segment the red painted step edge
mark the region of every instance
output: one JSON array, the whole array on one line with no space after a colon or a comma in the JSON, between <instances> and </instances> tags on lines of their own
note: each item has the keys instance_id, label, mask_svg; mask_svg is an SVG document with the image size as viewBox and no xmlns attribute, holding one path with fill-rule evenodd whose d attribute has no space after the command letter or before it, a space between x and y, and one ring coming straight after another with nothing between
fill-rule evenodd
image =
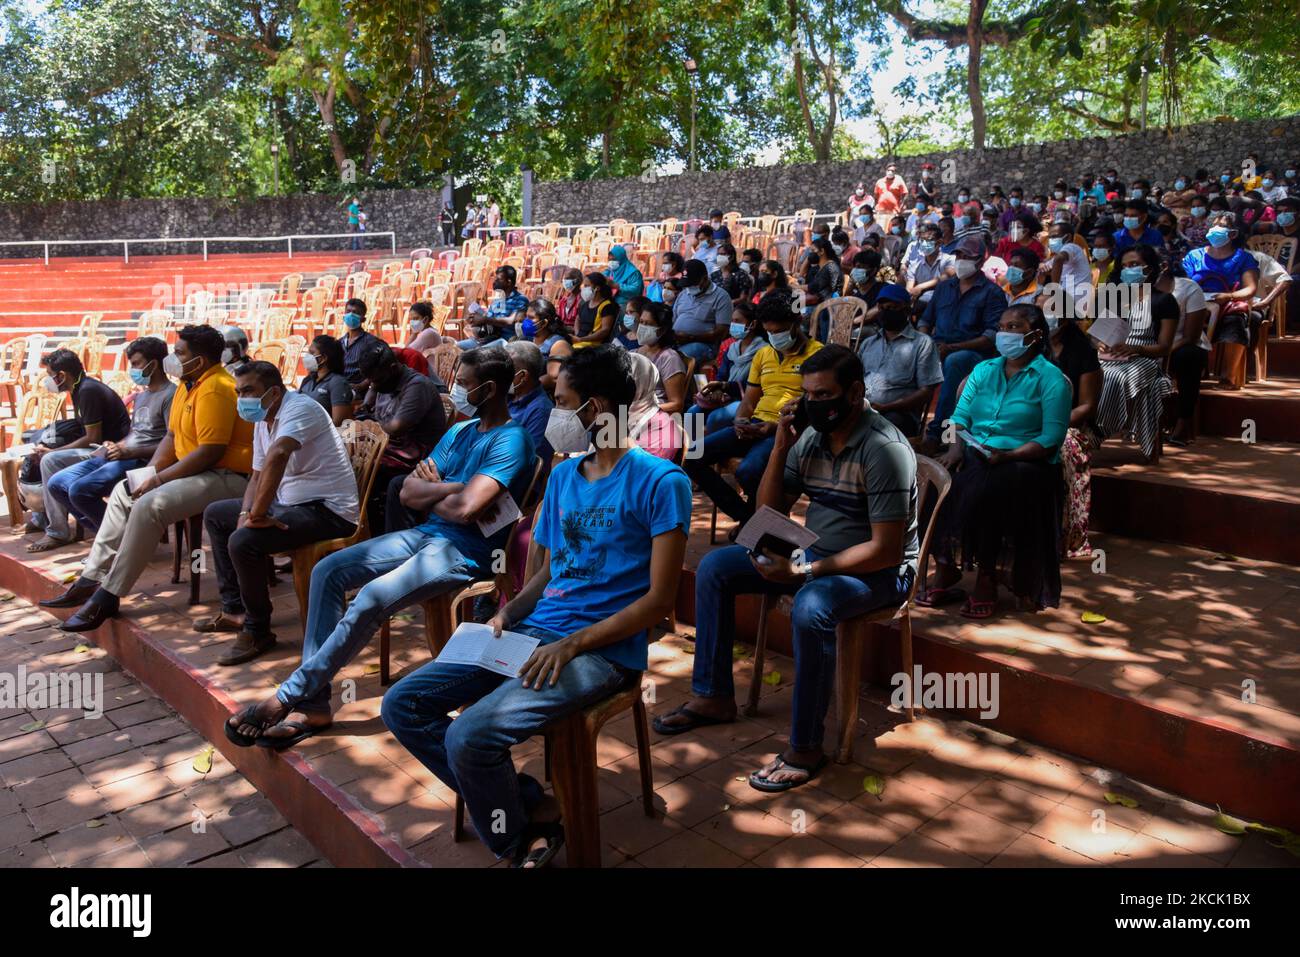
<instances>
[{"instance_id":1,"label":"red painted step edge","mask_svg":"<svg viewBox=\"0 0 1300 957\"><path fill-rule=\"evenodd\" d=\"M127 671L161 697L213 745L278 808L279 812L337 867L426 866L383 832L379 825L343 791L316 771L304 757L291 751L277 752L262 748L239 748L226 739L222 726L238 704L233 698L149 633L126 618L117 618L94 634L94 641ZM34 602L60 593L61 587L11 556L0 554L0 585Z\"/></svg>"},{"instance_id":2,"label":"red painted step edge","mask_svg":"<svg viewBox=\"0 0 1300 957\"><path fill-rule=\"evenodd\" d=\"M1208 805L1220 805L1227 813L1300 831L1300 749L1274 738L1244 732L1213 719L1199 718L1055 675L1012 665L939 637L926 635L920 622L913 623L913 660L926 671L999 674L1000 713L995 719L980 719L977 708L951 712L965 719L1126 774L1151 785ZM898 630L875 626L865 657L861 679L886 688L901 666ZM736 604L736 637L752 644L759 604L757 596L743 596ZM775 611L768 621L768 646L787 654L791 653L789 618ZM684 571L678 592L678 620L694 623L694 571Z\"/></svg>"}]
</instances>

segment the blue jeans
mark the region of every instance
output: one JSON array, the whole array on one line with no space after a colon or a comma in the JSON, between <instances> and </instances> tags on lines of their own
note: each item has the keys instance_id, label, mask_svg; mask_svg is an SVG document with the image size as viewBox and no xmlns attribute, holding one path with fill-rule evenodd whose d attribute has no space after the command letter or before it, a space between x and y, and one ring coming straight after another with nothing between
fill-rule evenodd
<instances>
[{"instance_id":1,"label":"blue jeans","mask_svg":"<svg viewBox=\"0 0 1300 957\"><path fill-rule=\"evenodd\" d=\"M701 561L696 573L696 638L692 693L701 697L734 697L732 642L735 631L735 598L742 594L794 594L792 625L795 668L790 745L793 750L813 750L821 747L824 736L824 723L833 691L836 653L836 626L843 621L879 608L900 604L906 596L914 574L909 565L878 571L865 576L833 575L818 578L806 585L777 585L762 577L754 567L746 548L735 544L712 551ZM810 561L824 556L810 549L807 556Z\"/></svg>"},{"instance_id":2,"label":"blue jeans","mask_svg":"<svg viewBox=\"0 0 1300 957\"><path fill-rule=\"evenodd\" d=\"M530 776L516 773L509 748L541 732L551 722L617 692L638 675L594 653L582 653L567 664L553 687L525 688L520 680L504 677L476 666L430 662L392 686L382 700L381 714L384 723L402 745L445 784L461 795L480 838L500 859L514 853L529 819L529 813L543 798L543 787ZM553 642L561 636L525 625L512 630ZM464 708L454 721L449 712Z\"/></svg>"},{"instance_id":3,"label":"blue jeans","mask_svg":"<svg viewBox=\"0 0 1300 957\"><path fill-rule=\"evenodd\" d=\"M696 365L711 364L715 362L717 358L718 348L717 344L712 342L692 342L677 346L679 352L688 357L696 359Z\"/></svg>"},{"instance_id":4,"label":"blue jeans","mask_svg":"<svg viewBox=\"0 0 1300 957\"><path fill-rule=\"evenodd\" d=\"M685 460L684 468L690 478L705 492L721 511L737 521L745 522L753 515L754 509L714 468L715 464L736 457L743 457L735 472L738 483L752 501L755 495L775 442L775 435L757 440L738 437L733 427L704 436L702 455Z\"/></svg>"},{"instance_id":5,"label":"blue jeans","mask_svg":"<svg viewBox=\"0 0 1300 957\"><path fill-rule=\"evenodd\" d=\"M941 385L936 408L927 428L927 437L940 442L944 427L944 422L952 416L959 397L958 389L976 365L990 357L976 350L961 350L947 355L943 362L943 381Z\"/></svg>"},{"instance_id":6,"label":"blue jeans","mask_svg":"<svg viewBox=\"0 0 1300 957\"><path fill-rule=\"evenodd\" d=\"M97 532L103 520L107 507L106 498L124 477L126 472L148 464L143 460L137 459L110 461L104 458L93 457L56 472L47 484L45 494L54 499L86 529Z\"/></svg>"},{"instance_id":7,"label":"blue jeans","mask_svg":"<svg viewBox=\"0 0 1300 957\"><path fill-rule=\"evenodd\" d=\"M302 665L276 691L281 702L303 711L330 713L331 679L362 650L383 622L401 609L449 591L483 576L476 561L464 555L446 539L412 529L376 537L328 556L312 569L307 618L304 629ZM361 585L351 603L345 603L345 592Z\"/></svg>"},{"instance_id":8,"label":"blue jeans","mask_svg":"<svg viewBox=\"0 0 1300 957\"><path fill-rule=\"evenodd\" d=\"M741 403L738 400L710 410L694 404L685 413L687 420L691 421L693 416L704 415L704 423L703 434L707 435L729 427L733 424ZM691 432L693 436L699 432Z\"/></svg>"}]
</instances>

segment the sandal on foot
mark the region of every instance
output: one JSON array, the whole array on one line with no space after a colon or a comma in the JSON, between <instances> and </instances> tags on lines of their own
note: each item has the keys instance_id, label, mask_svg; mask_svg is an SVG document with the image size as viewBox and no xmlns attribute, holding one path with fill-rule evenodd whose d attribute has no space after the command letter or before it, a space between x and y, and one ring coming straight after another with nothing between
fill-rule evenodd
<instances>
[{"instance_id":1,"label":"sandal on foot","mask_svg":"<svg viewBox=\"0 0 1300 957\"><path fill-rule=\"evenodd\" d=\"M33 543L27 545L26 552L31 553L39 553L74 544L74 540L70 539L62 539L53 537L46 534L44 537Z\"/></svg>"},{"instance_id":2,"label":"sandal on foot","mask_svg":"<svg viewBox=\"0 0 1300 957\"><path fill-rule=\"evenodd\" d=\"M960 610L961 616L973 620L981 620L992 618L996 612L996 600L977 600L970 597Z\"/></svg>"},{"instance_id":3,"label":"sandal on foot","mask_svg":"<svg viewBox=\"0 0 1300 957\"><path fill-rule=\"evenodd\" d=\"M734 716L727 718L720 718L699 713L682 705L665 715L655 717L651 725L656 733L667 736L675 735L687 732L700 727L723 724L732 723L736 720ZM678 724L664 724L665 718L680 715L688 719L686 722Z\"/></svg>"},{"instance_id":4,"label":"sandal on foot","mask_svg":"<svg viewBox=\"0 0 1300 957\"><path fill-rule=\"evenodd\" d=\"M295 735L287 736L268 736L265 732L257 739L256 744L261 747L270 748L279 751L286 750L326 729L330 725L320 726L312 726L303 721L293 720L284 720L276 723L271 727L284 727L295 731Z\"/></svg>"},{"instance_id":5,"label":"sandal on foot","mask_svg":"<svg viewBox=\"0 0 1300 957\"><path fill-rule=\"evenodd\" d=\"M958 586L950 586L943 588L927 589L915 598L915 604L924 607L938 607L959 602L966 598L966 591Z\"/></svg>"},{"instance_id":6,"label":"sandal on foot","mask_svg":"<svg viewBox=\"0 0 1300 957\"><path fill-rule=\"evenodd\" d=\"M554 858L565 842L564 828L559 820L542 824L530 824L526 829L513 863L516 868L538 868L547 866ZM545 839L546 843L541 847L527 850L539 837Z\"/></svg>"},{"instance_id":7,"label":"sandal on foot","mask_svg":"<svg viewBox=\"0 0 1300 957\"><path fill-rule=\"evenodd\" d=\"M255 718L257 705L249 705L237 713L223 724L226 736L233 743L242 747L250 747L259 742L260 735L271 723ZM260 728L257 736L251 736L241 734L238 729L245 724L251 724Z\"/></svg>"},{"instance_id":8,"label":"sandal on foot","mask_svg":"<svg viewBox=\"0 0 1300 957\"><path fill-rule=\"evenodd\" d=\"M769 777L759 777L759 771L751 772L748 779L751 787L757 790L770 793L784 792L808 783L813 780L828 762L827 756L823 754L812 767L799 765L778 754L776 766L769 772ZM772 782L770 776L783 769L804 772L807 776L801 780Z\"/></svg>"}]
</instances>

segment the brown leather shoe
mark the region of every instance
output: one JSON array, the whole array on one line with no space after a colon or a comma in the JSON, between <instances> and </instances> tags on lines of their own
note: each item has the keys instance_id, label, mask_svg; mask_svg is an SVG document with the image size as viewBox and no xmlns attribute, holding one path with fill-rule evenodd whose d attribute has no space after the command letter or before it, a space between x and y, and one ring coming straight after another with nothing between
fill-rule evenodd
<instances>
[{"instance_id":1,"label":"brown leather shoe","mask_svg":"<svg viewBox=\"0 0 1300 957\"><path fill-rule=\"evenodd\" d=\"M245 632L241 631L235 641L225 653L218 659L217 664L224 666L231 666L241 664L254 659L268 651L276 645L276 637L273 633L262 637L257 637Z\"/></svg>"}]
</instances>

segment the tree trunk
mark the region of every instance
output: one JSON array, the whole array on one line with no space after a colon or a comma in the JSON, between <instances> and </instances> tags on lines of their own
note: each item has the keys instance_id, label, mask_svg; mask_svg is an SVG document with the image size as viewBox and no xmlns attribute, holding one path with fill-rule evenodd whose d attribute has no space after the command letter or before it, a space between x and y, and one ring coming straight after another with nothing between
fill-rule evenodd
<instances>
[{"instance_id":1,"label":"tree trunk","mask_svg":"<svg viewBox=\"0 0 1300 957\"><path fill-rule=\"evenodd\" d=\"M986 144L986 118L982 95L980 76L981 59L984 36L982 22L987 0L971 0L966 30L968 55L968 94L972 116L972 136L974 149L982 151Z\"/></svg>"},{"instance_id":2,"label":"tree trunk","mask_svg":"<svg viewBox=\"0 0 1300 957\"><path fill-rule=\"evenodd\" d=\"M316 90L311 91L328 134L333 158L338 172L342 177L347 159L346 151L336 125L334 107L336 88L336 82L331 80L327 92L323 94Z\"/></svg>"}]
</instances>

